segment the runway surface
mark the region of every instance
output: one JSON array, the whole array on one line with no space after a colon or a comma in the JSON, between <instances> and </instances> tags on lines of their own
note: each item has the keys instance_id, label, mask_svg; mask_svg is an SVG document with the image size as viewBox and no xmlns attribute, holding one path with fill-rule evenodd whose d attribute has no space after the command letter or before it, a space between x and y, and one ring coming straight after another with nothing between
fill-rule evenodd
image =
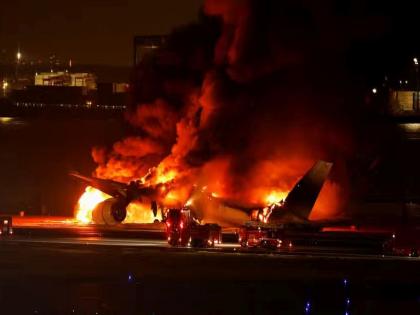
<instances>
[{"instance_id":1,"label":"runway surface","mask_svg":"<svg viewBox=\"0 0 420 315\"><path fill-rule=\"evenodd\" d=\"M308 302L313 308L309 314L368 314L394 314L403 309L415 314L420 310L420 286L420 259L408 257L389 257L373 251L371 244L377 242L376 238L369 239L368 246L360 247L360 236L340 234L342 239L350 238L345 247L325 245L328 238L322 240L322 246L298 244L289 249L274 251L240 248L237 243L228 241L213 248L198 248L171 247L166 243L162 229L157 225L106 228L95 226L75 226L71 224L64 225L57 221L46 224L17 225L13 236L0 238L0 301L3 311L12 314L209 314L302 314Z\"/></svg>"},{"instance_id":2,"label":"runway surface","mask_svg":"<svg viewBox=\"0 0 420 315\"><path fill-rule=\"evenodd\" d=\"M19 244L43 246L48 246L61 245L73 248L115 247L126 248L130 248L139 250L146 248L167 251L181 252L183 251L196 254L208 253L217 254L252 255L275 255L280 258L293 259L313 258L359 260L399 260L420 261L420 257L405 257L385 255L382 253L368 252L359 248L346 247L316 246L288 246L275 250L256 248L243 248L237 243L228 243L218 244L213 248L174 247L169 245L166 240L162 239L160 231L154 231L155 235L157 239L153 239L104 237L84 237L24 236L15 235L11 237L3 238L1 244L18 245ZM150 230L136 230L136 233L140 235L144 233L150 237ZM48 231L53 234L52 230Z\"/></svg>"},{"instance_id":3,"label":"runway surface","mask_svg":"<svg viewBox=\"0 0 420 315\"><path fill-rule=\"evenodd\" d=\"M15 236L8 238L4 238L2 243L36 245L63 245L75 247L98 246L124 247L142 249L142 248L157 249L168 251L184 251L197 254L205 252L216 254L242 254L275 255L288 258L319 257L334 259L347 259L396 260L407 259L416 260L417 258L407 257L385 256L382 252L383 233L370 234L333 232L325 232L314 234L297 233L289 235L291 246L286 245L276 251L257 248L241 248L237 241L237 229L233 228L224 229L223 236L223 243L218 245L214 248L202 248L172 247L167 244L163 223L145 224L123 224L115 226L102 226L87 224L79 224L73 218L65 217L13 217Z\"/></svg>"}]
</instances>

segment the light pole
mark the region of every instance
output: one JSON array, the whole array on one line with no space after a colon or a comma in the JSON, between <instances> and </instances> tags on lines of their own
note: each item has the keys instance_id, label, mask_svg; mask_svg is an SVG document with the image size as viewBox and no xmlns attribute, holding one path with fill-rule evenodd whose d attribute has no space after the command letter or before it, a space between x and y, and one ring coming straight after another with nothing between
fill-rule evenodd
<instances>
[{"instance_id":1,"label":"light pole","mask_svg":"<svg viewBox=\"0 0 420 315\"><path fill-rule=\"evenodd\" d=\"M415 64L416 78L416 94L415 101L416 99L415 106L415 111L418 111L419 109L419 84L418 69L419 63L417 58L413 58L414 66Z\"/></svg>"}]
</instances>

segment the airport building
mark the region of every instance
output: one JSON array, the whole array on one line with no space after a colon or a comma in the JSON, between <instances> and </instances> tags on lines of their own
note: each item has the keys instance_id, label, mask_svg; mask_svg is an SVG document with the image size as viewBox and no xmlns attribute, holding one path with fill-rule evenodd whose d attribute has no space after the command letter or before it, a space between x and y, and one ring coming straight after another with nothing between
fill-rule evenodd
<instances>
[{"instance_id":1,"label":"airport building","mask_svg":"<svg viewBox=\"0 0 420 315\"><path fill-rule=\"evenodd\" d=\"M390 90L389 99L390 108L392 113L396 114L411 113L418 112L420 109L419 91L409 90Z\"/></svg>"},{"instance_id":2,"label":"airport building","mask_svg":"<svg viewBox=\"0 0 420 315\"><path fill-rule=\"evenodd\" d=\"M85 88L88 90L96 90L96 77L91 73L71 73L67 72L53 72L35 73L35 86L61 86L80 87Z\"/></svg>"}]
</instances>

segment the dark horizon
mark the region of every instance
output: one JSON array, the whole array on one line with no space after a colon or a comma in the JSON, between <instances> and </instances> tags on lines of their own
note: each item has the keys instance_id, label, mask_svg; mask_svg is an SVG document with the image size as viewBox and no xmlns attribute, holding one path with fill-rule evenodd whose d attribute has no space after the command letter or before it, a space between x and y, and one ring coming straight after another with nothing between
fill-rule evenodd
<instances>
[{"instance_id":1,"label":"dark horizon","mask_svg":"<svg viewBox=\"0 0 420 315\"><path fill-rule=\"evenodd\" d=\"M151 2L145 2L129 0L123 1L85 1L77 0L65 3L59 3L49 0L35 2L25 0L11 1L3 3L0 13L0 54L13 58L19 48L24 59L47 59L52 53L63 61L72 59L73 64L84 64L126 66L132 65L132 45L133 37L137 35L162 35L170 33L173 28L190 23L198 18L198 13L203 2L191 0L178 2L167 0L159 0Z\"/></svg>"}]
</instances>

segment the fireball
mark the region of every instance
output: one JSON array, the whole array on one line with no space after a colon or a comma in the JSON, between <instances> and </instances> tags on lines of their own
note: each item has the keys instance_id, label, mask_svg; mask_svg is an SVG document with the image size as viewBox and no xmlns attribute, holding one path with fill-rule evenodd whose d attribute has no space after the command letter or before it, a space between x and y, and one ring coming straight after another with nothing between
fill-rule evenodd
<instances>
[{"instance_id":1,"label":"fireball","mask_svg":"<svg viewBox=\"0 0 420 315\"><path fill-rule=\"evenodd\" d=\"M79 223L86 224L93 222L92 217L92 213L96 206L101 202L107 199L111 198L111 196L104 193L99 190L89 186L85 190L85 192L80 196L76 209L76 219ZM128 205L127 210L127 216L123 223L152 223L156 220L161 221L162 219L162 215L159 211L156 218L150 208L150 204L143 204L139 202L133 202Z\"/></svg>"},{"instance_id":2,"label":"fireball","mask_svg":"<svg viewBox=\"0 0 420 315\"><path fill-rule=\"evenodd\" d=\"M287 195L287 192L279 191L272 191L266 195L265 200L265 201L267 205L271 205L279 203L285 199Z\"/></svg>"},{"instance_id":3,"label":"fireball","mask_svg":"<svg viewBox=\"0 0 420 315\"><path fill-rule=\"evenodd\" d=\"M138 202L133 202L128 205L127 210L127 216L123 223L154 223L157 219L157 221L161 221L162 219L162 215L161 211L158 211L157 216L155 217L152 212L149 204L142 203Z\"/></svg>"},{"instance_id":4,"label":"fireball","mask_svg":"<svg viewBox=\"0 0 420 315\"><path fill-rule=\"evenodd\" d=\"M159 183L164 184L173 180L174 180L177 175L177 171L173 169L165 171L158 168L157 171L157 176L156 182Z\"/></svg>"},{"instance_id":5,"label":"fireball","mask_svg":"<svg viewBox=\"0 0 420 315\"><path fill-rule=\"evenodd\" d=\"M92 213L96 206L101 202L112 197L92 187L88 186L85 191L81 196L78 201L76 209L76 218L78 222L83 223L92 223Z\"/></svg>"}]
</instances>

